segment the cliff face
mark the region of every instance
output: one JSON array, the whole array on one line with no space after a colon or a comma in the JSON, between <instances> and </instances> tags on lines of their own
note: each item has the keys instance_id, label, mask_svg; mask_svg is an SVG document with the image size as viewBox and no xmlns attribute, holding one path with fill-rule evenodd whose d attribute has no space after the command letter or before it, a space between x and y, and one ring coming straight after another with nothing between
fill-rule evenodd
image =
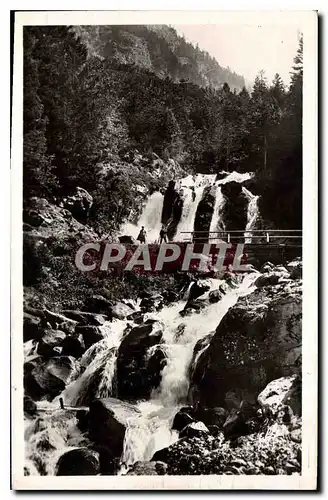
<instances>
[{"instance_id":1,"label":"cliff face","mask_svg":"<svg viewBox=\"0 0 328 500\"><path fill-rule=\"evenodd\" d=\"M301 327L302 307L301 288L299 280L293 281L287 274L276 278L280 282L273 286L262 286L262 280L257 283L260 287L247 297L240 298L235 306L230 309L219 325L207 348L199 358L193 374L190 393L194 400L199 399L203 405L212 407L218 405L223 407L228 396L232 390L237 399L254 399L270 380L297 373L301 362Z\"/></svg>"},{"instance_id":2,"label":"cliff face","mask_svg":"<svg viewBox=\"0 0 328 500\"><path fill-rule=\"evenodd\" d=\"M211 86L215 88L221 87L224 83L228 83L231 88L239 90L246 84L243 77L223 67L212 57L206 52L194 46L178 35L175 29L166 25L124 25L113 26L83 26L74 27L74 30L86 45L90 55L95 55L105 58L112 59L123 64L133 64L153 72L162 79L168 77L175 81L186 80L201 86Z\"/></svg>"}]
</instances>

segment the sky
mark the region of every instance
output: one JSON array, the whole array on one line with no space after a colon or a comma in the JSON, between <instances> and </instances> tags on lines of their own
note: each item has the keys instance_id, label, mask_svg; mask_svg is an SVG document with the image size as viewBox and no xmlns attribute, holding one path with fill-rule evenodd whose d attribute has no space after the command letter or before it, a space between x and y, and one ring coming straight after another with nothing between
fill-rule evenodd
<instances>
[{"instance_id":1,"label":"sky","mask_svg":"<svg viewBox=\"0 0 328 500\"><path fill-rule=\"evenodd\" d=\"M246 24L233 25L222 24L190 25L173 25L180 35L184 35L186 39L194 44L198 43L200 49L208 51L211 56L215 57L221 66L228 67L245 78L247 86L252 85L256 76L263 69L268 80L270 83L274 76L278 72L287 86L289 83L290 77L289 73L293 64L293 59L296 54L298 43L298 30L296 25L280 24L268 24L263 26Z\"/></svg>"}]
</instances>

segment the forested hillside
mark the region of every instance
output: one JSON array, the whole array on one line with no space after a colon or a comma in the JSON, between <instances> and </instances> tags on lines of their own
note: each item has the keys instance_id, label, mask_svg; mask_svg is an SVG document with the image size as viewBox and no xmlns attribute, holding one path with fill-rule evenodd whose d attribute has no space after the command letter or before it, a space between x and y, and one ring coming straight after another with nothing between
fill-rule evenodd
<instances>
[{"instance_id":1,"label":"forested hillside","mask_svg":"<svg viewBox=\"0 0 328 500\"><path fill-rule=\"evenodd\" d=\"M161 159L163 180L168 159L188 172L216 173L222 170L253 171L257 174L253 191L260 195L260 210L263 217L277 227L301 228L302 171L302 39L295 60L290 86L286 88L278 73L270 85L262 72L256 79L252 91L232 89L242 78L228 74L209 56L177 36L172 28L143 26L75 28L60 26L24 27L24 200L27 205L31 196L41 196L53 200L80 186L88 190L95 200L90 222L96 226L105 221L109 230L122 222L133 206L135 179L131 158L138 152L142 157L141 173L148 188L149 160L156 155ZM205 78L205 67L213 67L212 77Z\"/></svg>"},{"instance_id":2,"label":"forested hillside","mask_svg":"<svg viewBox=\"0 0 328 500\"><path fill-rule=\"evenodd\" d=\"M152 71L161 78L169 77L176 83L182 80L186 80L201 86L212 86L219 89L225 82L239 91L246 84L243 77L222 66L207 52L201 50L197 45L196 47L177 34L176 30L166 25L113 25L111 26L82 26L74 27L74 31L78 34L86 45L91 56L96 55L100 57L125 64L134 64L144 69Z\"/></svg>"}]
</instances>

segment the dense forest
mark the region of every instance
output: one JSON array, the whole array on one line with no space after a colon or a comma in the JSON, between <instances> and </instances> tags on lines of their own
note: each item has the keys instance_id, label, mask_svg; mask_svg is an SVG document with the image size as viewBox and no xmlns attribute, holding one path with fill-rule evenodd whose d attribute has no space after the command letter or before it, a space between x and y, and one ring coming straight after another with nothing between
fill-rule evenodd
<instances>
[{"instance_id":1,"label":"dense forest","mask_svg":"<svg viewBox=\"0 0 328 500\"><path fill-rule=\"evenodd\" d=\"M156 154L165 161L171 158L189 172L215 173L221 170L253 171L257 177L252 191L261 195L260 210L263 218L279 228L301 228L302 215L302 38L291 71L291 83L287 88L278 73L270 84L262 71L257 77L250 93L244 88L237 90L229 85L234 74L220 74L222 85L204 79L199 71L201 58L218 72L221 67L208 55L184 41L172 51L174 37L170 29L160 36L157 29L135 26L123 31L116 27L100 27L88 30L63 26L24 27L24 201L27 205L32 195L54 200L79 186L89 190L95 201L94 207L101 207L90 222L96 224L99 217L119 224L127 214L121 207L131 207L135 179L129 173L129 154L136 150L145 157ZM108 170L104 177L104 166L118 167ZM145 51L145 46L154 48L151 53ZM183 57L188 57L189 64L183 64ZM149 56L149 65L143 64Z\"/></svg>"}]
</instances>

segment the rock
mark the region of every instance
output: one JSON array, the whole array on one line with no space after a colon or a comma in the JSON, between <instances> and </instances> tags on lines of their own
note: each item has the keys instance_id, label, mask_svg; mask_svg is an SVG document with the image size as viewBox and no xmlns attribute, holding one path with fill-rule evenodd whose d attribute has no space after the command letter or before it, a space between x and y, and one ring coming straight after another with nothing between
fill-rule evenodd
<instances>
[{"instance_id":1,"label":"rock","mask_svg":"<svg viewBox=\"0 0 328 500\"><path fill-rule=\"evenodd\" d=\"M65 310L64 309L63 314L69 318L76 321L80 326L85 326L89 325L96 326L100 326L104 324L108 319L105 315L87 312L71 310Z\"/></svg>"},{"instance_id":2,"label":"rock","mask_svg":"<svg viewBox=\"0 0 328 500\"><path fill-rule=\"evenodd\" d=\"M265 388L258 396L258 402L261 407L270 409L272 414L276 415L281 408L285 405L284 401L288 393L292 387L296 376L291 376L289 377L282 377L278 379L271 381Z\"/></svg>"},{"instance_id":3,"label":"rock","mask_svg":"<svg viewBox=\"0 0 328 500\"><path fill-rule=\"evenodd\" d=\"M217 437L221 435L221 430L219 426L215 425L209 425L207 426L209 431L213 437Z\"/></svg>"},{"instance_id":4,"label":"rock","mask_svg":"<svg viewBox=\"0 0 328 500\"><path fill-rule=\"evenodd\" d=\"M105 335L98 326L79 326L79 324L76 328L76 334L81 334L82 335L85 346L86 350L87 349L92 345L104 339Z\"/></svg>"},{"instance_id":5,"label":"rock","mask_svg":"<svg viewBox=\"0 0 328 500\"><path fill-rule=\"evenodd\" d=\"M131 466L126 475L140 475L144 476L157 475L166 475L167 466L164 462L156 461L152 461L150 462L137 462Z\"/></svg>"},{"instance_id":6,"label":"rock","mask_svg":"<svg viewBox=\"0 0 328 500\"><path fill-rule=\"evenodd\" d=\"M222 407L212 408L205 408L199 407L195 413L195 418L201 421L207 426L217 426L221 428L226 420L227 414L226 410Z\"/></svg>"},{"instance_id":7,"label":"rock","mask_svg":"<svg viewBox=\"0 0 328 500\"><path fill-rule=\"evenodd\" d=\"M300 429L295 429L290 432L290 438L293 442L301 444L302 442L302 430Z\"/></svg>"},{"instance_id":8,"label":"rock","mask_svg":"<svg viewBox=\"0 0 328 500\"><path fill-rule=\"evenodd\" d=\"M188 408L183 408L179 410L179 412L175 415L172 426L172 429L179 431L182 431L187 425L192 423L196 421L195 420L188 412L193 413L193 408L191 407L186 407Z\"/></svg>"},{"instance_id":9,"label":"rock","mask_svg":"<svg viewBox=\"0 0 328 500\"><path fill-rule=\"evenodd\" d=\"M144 297L141 302L140 305L140 309L144 312L154 312L158 311L163 307L164 303L164 299L162 295L160 294L154 294L149 297Z\"/></svg>"},{"instance_id":10,"label":"rock","mask_svg":"<svg viewBox=\"0 0 328 500\"><path fill-rule=\"evenodd\" d=\"M292 384L287 392L284 396L282 402L283 405L288 405L292 410L295 415L302 416L302 380L301 376L296 376L293 381Z\"/></svg>"},{"instance_id":11,"label":"rock","mask_svg":"<svg viewBox=\"0 0 328 500\"><path fill-rule=\"evenodd\" d=\"M275 266L274 265L274 264L268 261L264 263L260 269L260 272L263 273L271 272Z\"/></svg>"},{"instance_id":12,"label":"rock","mask_svg":"<svg viewBox=\"0 0 328 500\"><path fill-rule=\"evenodd\" d=\"M47 371L47 363L41 357L37 357L34 361L29 361L24 364L24 390L26 395L31 397L34 400L39 400L45 396L51 400L65 389L65 383L58 377Z\"/></svg>"},{"instance_id":13,"label":"rock","mask_svg":"<svg viewBox=\"0 0 328 500\"><path fill-rule=\"evenodd\" d=\"M37 412L37 406L35 402L28 396L24 396L24 414L26 414L30 416L35 416L35 415Z\"/></svg>"},{"instance_id":14,"label":"rock","mask_svg":"<svg viewBox=\"0 0 328 500\"><path fill-rule=\"evenodd\" d=\"M113 318L116 318L122 320L124 319L132 313L135 310L128 305L121 302L119 302L113 306L111 310L112 310L112 314Z\"/></svg>"},{"instance_id":15,"label":"rock","mask_svg":"<svg viewBox=\"0 0 328 500\"><path fill-rule=\"evenodd\" d=\"M216 290L214 290L209 293L209 302L212 303L216 303L220 301L223 295L220 289Z\"/></svg>"},{"instance_id":16,"label":"rock","mask_svg":"<svg viewBox=\"0 0 328 500\"><path fill-rule=\"evenodd\" d=\"M210 290L211 286L210 282L207 280L197 280L192 284L189 291L188 302L194 300L198 298L205 293Z\"/></svg>"},{"instance_id":17,"label":"rock","mask_svg":"<svg viewBox=\"0 0 328 500\"><path fill-rule=\"evenodd\" d=\"M96 399L90 404L89 423L89 437L95 444L100 445L109 450L114 457L120 457L123 450L124 438L129 419L137 417L140 412L136 407L132 405L113 398Z\"/></svg>"},{"instance_id":18,"label":"rock","mask_svg":"<svg viewBox=\"0 0 328 500\"><path fill-rule=\"evenodd\" d=\"M119 242L123 244L130 244L134 245L136 244L136 240L131 236L127 235L122 235L124 236L119 236Z\"/></svg>"},{"instance_id":19,"label":"rock","mask_svg":"<svg viewBox=\"0 0 328 500\"><path fill-rule=\"evenodd\" d=\"M144 321L144 314L138 311L132 313L127 316L127 320L133 321L134 323L138 324L142 324Z\"/></svg>"},{"instance_id":20,"label":"rock","mask_svg":"<svg viewBox=\"0 0 328 500\"><path fill-rule=\"evenodd\" d=\"M117 393L119 398L133 401L137 399L147 399L153 389L159 385L161 378L161 373L166 361L166 357L164 351L157 345L162 341L163 331L163 326L159 321L152 322L132 328L123 339L118 351L117 366Z\"/></svg>"},{"instance_id":21,"label":"rock","mask_svg":"<svg viewBox=\"0 0 328 500\"><path fill-rule=\"evenodd\" d=\"M193 422L189 424L180 431L179 436L181 438L185 437L189 438L198 437L203 437L208 435L209 434L209 430L208 429L203 422L197 421L199 422Z\"/></svg>"},{"instance_id":22,"label":"rock","mask_svg":"<svg viewBox=\"0 0 328 500\"><path fill-rule=\"evenodd\" d=\"M297 265L296 265L291 269L290 274L290 278L295 280L297 279L301 279L302 277L302 263L300 262L298 262Z\"/></svg>"},{"instance_id":23,"label":"rock","mask_svg":"<svg viewBox=\"0 0 328 500\"><path fill-rule=\"evenodd\" d=\"M98 453L94 451L87 448L77 448L67 452L60 456L56 466L56 476L66 476L89 475L97 475L100 470L100 462Z\"/></svg>"},{"instance_id":24,"label":"rock","mask_svg":"<svg viewBox=\"0 0 328 500\"><path fill-rule=\"evenodd\" d=\"M83 188L77 186L75 193L62 200L65 208L70 211L74 218L81 222L85 223L89 214L89 212L93 204L93 199L91 195Z\"/></svg>"},{"instance_id":25,"label":"rock","mask_svg":"<svg viewBox=\"0 0 328 500\"><path fill-rule=\"evenodd\" d=\"M79 362L71 356L59 356L48 361L45 368L48 374L52 375L63 382L67 386L71 381L75 379L79 373L80 367Z\"/></svg>"},{"instance_id":26,"label":"rock","mask_svg":"<svg viewBox=\"0 0 328 500\"><path fill-rule=\"evenodd\" d=\"M37 353L45 357L52 357L58 355L58 352L54 349L57 347L61 347L66 336L66 335L63 331L57 330L47 329L44 334L41 340L39 341L37 349Z\"/></svg>"},{"instance_id":27,"label":"rock","mask_svg":"<svg viewBox=\"0 0 328 500\"><path fill-rule=\"evenodd\" d=\"M40 318L24 312L23 321L23 338L24 342L28 341L33 339L38 340L42 337L43 332L43 328L41 326L41 320Z\"/></svg>"},{"instance_id":28,"label":"rock","mask_svg":"<svg viewBox=\"0 0 328 500\"><path fill-rule=\"evenodd\" d=\"M197 300L192 300L187 302L183 310L178 313L183 317L187 316L195 312L199 313L202 310L206 307L207 303L204 301L200 299L199 300L195 299Z\"/></svg>"},{"instance_id":29,"label":"rock","mask_svg":"<svg viewBox=\"0 0 328 500\"><path fill-rule=\"evenodd\" d=\"M92 295L94 296L88 298L85 305L86 309L90 312L102 314L106 314L109 318L109 320L112 320L111 314L112 302L100 295Z\"/></svg>"},{"instance_id":30,"label":"rock","mask_svg":"<svg viewBox=\"0 0 328 500\"><path fill-rule=\"evenodd\" d=\"M175 336L174 334L175 341L179 341L178 340L183 334L185 330L186 325L183 323L182 323L178 325L176 329Z\"/></svg>"},{"instance_id":31,"label":"rock","mask_svg":"<svg viewBox=\"0 0 328 500\"><path fill-rule=\"evenodd\" d=\"M254 284L258 287L273 286L277 284L278 284L280 277L281 279L281 275L280 273L272 272L268 272L264 274L259 276L256 280Z\"/></svg>"},{"instance_id":32,"label":"rock","mask_svg":"<svg viewBox=\"0 0 328 500\"><path fill-rule=\"evenodd\" d=\"M224 437L227 439L235 439L241 436L248 434L249 430L246 423L240 414L236 411L232 411L225 422L223 426Z\"/></svg>"},{"instance_id":33,"label":"rock","mask_svg":"<svg viewBox=\"0 0 328 500\"><path fill-rule=\"evenodd\" d=\"M259 288L247 296L239 299L236 305L230 308L219 324L207 347L199 355L191 375L189 395L193 401L199 401L202 407L225 406L225 396L228 391L234 391L240 401L244 399L256 400L257 396L266 386L270 380L292 375L300 372L300 364L302 336L302 299L300 286L270 287L264 290Z\"/></svg>"},{"instance_id":34,"label":"rock","mask_svg":"<svg viewBox=\"0 0 328 500\"><path fill-rule=\"evenodd\" d=\"M62 344L62 350L61 354L64 356L71 356L77 359L78 359L82 356L86 349L82 335L75 334L73 335L67 335Z\"/></svg>"},{"instance_id":35,"label":"rock","mask_svg":"<svg viewBox=\"0 0 328 500\"><path fill-rule=\"evenodd\" d=\"M77 323L78 322L74 320L66 317L58 313L55 313L46 309L43 311L45 320L50 324L52 328L61 330L69 334L74 333L75 327Z\"/></svg>"},{"instance_id":36,"label":"rock","mask_svg":"<svg viewBox=\"0 0 328 500\"><path fill-rule=\"evenodd\" d=\"M179 296L178 293L177 293L172 290L165 290L163 293L163 298L164 296L165 303L171 303L175 302L179 300Z\"/></svg>"}]
</instances>

